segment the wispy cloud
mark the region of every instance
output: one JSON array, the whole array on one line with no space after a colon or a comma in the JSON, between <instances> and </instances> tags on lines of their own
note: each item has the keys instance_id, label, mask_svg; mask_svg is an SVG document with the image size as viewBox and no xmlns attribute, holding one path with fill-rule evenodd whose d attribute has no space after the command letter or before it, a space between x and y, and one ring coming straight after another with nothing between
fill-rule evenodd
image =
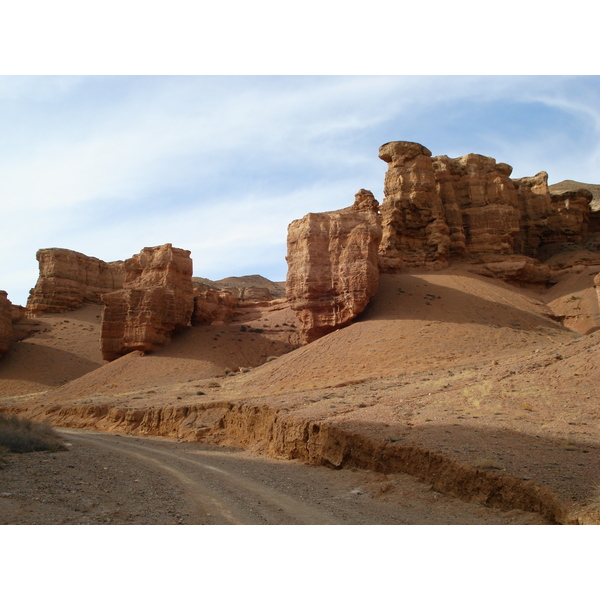
<instances>
[{"instance_id":1,"label":"wispy cloud","mask_svg":"<svg viewBox=\"0 0 600 600\"><path fill-rule=\"evenodd\" d=\"M127 258L143 247L168 242L192 250L197 275L220 277L252 270L277 279L285 278L285 238L288 223L310 211L330 210L349 205L359 187L370 188L381 201L385 164L377 159L378 146L393 139L408 139L425 144L436 154L484 153L513 165L518 176L569 167L570 178L595 182L598 170L598 78L467 77L0 77L0 198L2 217L0 288L6 288L12 301L24 303L37 275L36 249L51 246L67 247L108 260Z\"/></svg>"}]
</instances>

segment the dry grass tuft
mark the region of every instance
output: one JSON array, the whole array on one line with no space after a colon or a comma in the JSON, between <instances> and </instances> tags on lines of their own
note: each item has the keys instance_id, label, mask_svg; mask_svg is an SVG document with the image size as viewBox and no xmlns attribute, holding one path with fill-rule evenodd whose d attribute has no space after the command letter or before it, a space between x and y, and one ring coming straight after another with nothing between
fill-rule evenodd
<instances>
[{"instance_id":1,"label":"dry grass tuft","mask_svg":"<svg viewBox=\"0 0 600 600\"><path fill-rule=\"evenodd\" d=\"M9 452L16 453L24 453L38 451L56 451L65 449L61 438L51 426L45 424L33 422L28 419L12 415L0 413L0 447Z\"/></svg>"},{"instance_id":2,"label":"dry grass tuft","mask_svg":"<svg viewBox=\"0 0 600 600\"><path fill-rule=\"evenodd\" d=\"M471 462L472 466L479 469L488 469L501 470L504 468L500 464L495 461L491 459L485 458L479 458Z\"/></svg>"}]
</instances>

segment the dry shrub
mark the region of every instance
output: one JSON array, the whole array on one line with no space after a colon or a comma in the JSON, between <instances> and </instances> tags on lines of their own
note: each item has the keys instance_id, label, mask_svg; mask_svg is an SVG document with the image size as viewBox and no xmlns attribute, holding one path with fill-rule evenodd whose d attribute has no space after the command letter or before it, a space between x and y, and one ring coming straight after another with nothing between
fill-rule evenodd
<instances>
[{"instance_id":1,"label":"dry shrub","mask_svg":"<svg viewBox=\"0 0 600 600\"><path fill-rule=\"evenodd\" d=\"M494 460L487 458L479 458L471 461L472 466L479 469L487 469L502 470L502 466Z\"/></svg>"},{"instance_id":2,"label":"dry shrub","mask_svg":"<svg viewBox=\"0 0 600 600\"><path fill-rule=\"evenodd\" d=\"M28 419L12 415L0 413L0 448L5 448L8 452L21 453L40 451L56 451L65 449L62 440L52 427L48 425L34 422Z\"/></svg>"}]
</instances>

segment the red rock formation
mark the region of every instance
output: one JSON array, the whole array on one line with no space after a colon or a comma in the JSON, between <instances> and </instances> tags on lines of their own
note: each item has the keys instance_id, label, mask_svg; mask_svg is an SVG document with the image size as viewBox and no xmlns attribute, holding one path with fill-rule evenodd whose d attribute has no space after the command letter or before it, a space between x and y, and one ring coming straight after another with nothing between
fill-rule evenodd
<instances>
[{"instance_id":1,"label":"red rock formation","mask_svg":"<svg viewBox=\"0 0 600 600\"><path fill-rule=\"evenodd\" d=\"M194 308L191 320L192 325L198 325L211 324L214 322L227 322L231 320L234 314L234 309L239 305L238 300L231 291L221 290L216 289L208 285L200 283L194 283Z\"/></svg>"},{"instance_id":2,"label":"red rock formation","mask_svg":"<svg viewBox=\"0 0 600 600\"><path fill-rule=\"evenodd\" d=\"M552 203L547 183L548 175L543 171L533 176L513 180L516 187L520 210L520 230L516 237L515 251L530 256L536 256L540 245L544 243L548 227L548 217L552 211Z\"/></svg>"},{"instance_id":3,"label":"red rock formation","mask_svg":"<svg viewBox=\"0 0 600 600\"><path fill-rule=\"evenodd\" d=\"M568 242L581 245L588 233L588 227L591 211L590 204L593 197L589 191L581 189L563 192L558 194L551 194L551 212L548 219L548 233L544 242Z\"/></svg>"},{"instance_id":4,"label":"red rock formation","mask_svg":"<svg viewBox=\"0 0 600 600\"><path fill-rule=\"evenodd\" d=\"M514 255L484 255L476 262L468 268L471 272L486 276L504 280L516 284L525 284L529 283L540 284L548 282L551 278L551 270L549 266L541 263L535 259L527 256Z\"/></svg>"},{"instance_id":5,"label":"red rock formation","mask_svg":"<svg viewBox=\"0 0 600 600\"><path fill-rule=\"evenodd\" d=\"M39 265L40 273L36 286L31 290L27 305L28 313L33 316L49 312L63 312L75 309L86 303L101 303L102 294L120 289L123 285L124 273L122 260L108 263L101 260L70 250L55 248L39 250L36 255Z\"/></svg>"},{"instance_id":6,"label":"red rock formation","mask_svg":"<svg viewBox=\"0 0 600 600\"><path fill-rule=\"evenodd\" d=\"M194 304L192 282L192 262L189 251L173 248L171 244L143 249L140 253L125 261L125 281L123 289L103 296L105 306L102 324L102 351L104 360L113 360L134 350L151 351L163 346L170 341L172 333L189 326Z\"/></svg>"},{"instance_id":7,"label":"red rock formation","mask_svg":"<svg viewBox=\"0 0 600 600\"><path fill-rule=\"evenodd\" d=\"M0 290L0 358L8 351L13 340L13 325L12 327L13 315L12 304L8 299L6 291Z\"/></svg>"},{"instance_id":8,"label":"red rock formation","mask_svg":"<svg viewBox=\"0 0 600 600\"><path fill-rule=\"evenodd\" d=\"M456 159L440 156L432 159L437 185L451 231L455 238L464 239L464 249L455 242L451 247L451 252L460 255L465 254L496 253L505 254L513 252L515 235L519 232L519 221L520 213L516 189L509 177L512 171L511 167L503 163L498 163L492 158L474 154L470 154Z\"/></svg>"},{"instance_id":9,"label":"red rock formation","mask_svg":"<svg viewBox=\"0 0 600 600\"><path fill-rule=\"evenodd\" d=\"M383 270L393 271L405 268L425 268L434 269L446 266L452 257L466 257L484 265L483 271L510 280L539 282L548 280L549 272L535 260L548 253L543 249L551 244L566 243L582 244L586 237L590 220L595 233L596 220L590 217L591 192L582 189L553 194L549 191L545 172L526 178L511 180L512 167L488 157L472 154L454 159L443 156L431 158L431 152L419 144L408 142L391 142L380 147L379 157L389 164L384 186L385 198L381 207L383 234L380 249L380 265Z\"/></svg>"},{"instance_id":10,"label":"red rock formation","mask_svg":"<svg viewBox=\"0 0 600 600\"><path fill-rule=\"evenodd\" d=\"M286 295L302 324L303 341L307 343L348 324L363 310L377 290L379 273L377 252L381 237L380 217L377 212L378 204L371 192L361 190L356 194L354 205L350 208L324 213L310 213L303 218L292 222L288 229L287 254L288 270L286 285Z\"/></svg>"},{"instance_id":11,"label":"red rock formation","mask_svg":"<svg viewBox=\"0 0 600 600\"><path fill-rule=\"evenodd\" d=\"M395 270L405 267L442 267L447 266L451 242L450 230L447 224L442 201L437 191L435 175L430 151L420 144L408 142L391 142L382 146L379 151L379 157L388 163L388 170L385 176L384 189L385 198L381 206L381 214L383 231L380 249L380 265L383 270Z\"/></svg>"}]
</instances>

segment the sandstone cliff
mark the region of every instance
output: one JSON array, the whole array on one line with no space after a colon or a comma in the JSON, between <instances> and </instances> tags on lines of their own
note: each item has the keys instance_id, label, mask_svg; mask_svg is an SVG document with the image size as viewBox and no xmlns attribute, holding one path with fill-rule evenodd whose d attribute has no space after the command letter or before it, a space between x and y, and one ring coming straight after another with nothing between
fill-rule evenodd
<instances>
[{"instance_id":1,"label":"sandstone cliff","mask_svg":"<svg viewBox=\"0 0 600 600\"><path fill-rule=\"evenodd\" d=\"M547 173L541 172L532 177L511 180L512 167L488 157L472 154L453 159L446 156L433 157L427 148L413 142L389 142L380 148L379 155L388 165L384 188L385 198L381 207L383 234L379 251L381 270L388 271L415 268L435 269L445 267L452 258L472 259L481 265L480 271L507 279L541 282L549 278L549 270L538 263L538 258L546 258L556 244L582 244L588 235L591 212L592 193L584 189L573 189L552 194L547 185ZM593 229L597 220L592 217Z\"/></svg>"},{"instance_id":2,"label":"sandstone cliff","mask_svg":"<svg viewBox=\"0 0 600 600\"><path fill-rule=\"evenodd\" d=\"M0 357L8 351L13 340L13 328L12 324L13 316L12 304L8 299L6 291L0 290Z\"/></svg>"},{"instance_id":3,"label":"sandstone cliff","mask_svg":"<svg viewBox=\"0 0 600 600\"><path fill-rule=\"evenodd\" d=\"M33 316L49 312L64 312L75 309L86 303L101 303L101 295L122 288L124 279L123 261L107 262L71 250L51 248L39 250L36 255L39 265L40 274L35 287L31 290L27 305L28 313Z\"/></svg>"},{"instance_id":4,"label":"sandstone cliff","mask_svg":"<svg viewBox=\"0 0 600 600\"><path fill-rule=\"evenodd\" d=\"M447 265L451 241L450 230L447 223L442 202L436 188L436 180L430 151L422 145L409 142L392 142L382 146L379 151L379 157L388 163L388 170L385 175L384 190L385 198L381 207L381 216L383 229L380 251L380 265L385 270L396 270L405 267L442 267ZM455 237L455 244L460 245L459 236Z\"/></svg>"},{"instance_id":5,"label":"sandstone cliff","mask_svg":"<svg viewBox=\"0 0 600 600\"><path fill-rule=\"evenodd\" d=\"M194 304L192 282L192 262L189 251L173 248L170 243L161 246L146 248L124 262L125 280L123 289L102 296L105 306L102 323L102 352L104 360L113 360L134 350L145 351L152 351L168 343L173 332L189 326Z\"/></svg>"},{"instance_id":6,"label":"sandstone cliff","mask_svg":"<svg viewBox=\"0 0 600 600\"><path fill-rule=\"evenodd\" d=\"M303 218L292 222L288 228L287 251L288 272L286 283L286 295L302 324L302 336L305 344L349 323L365 308L377 289L379 273L377 252L381 237L380 217L377 211L378 203L371 192L361 190L356 194L354 205L350 208L324 213L310 213Z\"/></svg>"}]
</instances>

